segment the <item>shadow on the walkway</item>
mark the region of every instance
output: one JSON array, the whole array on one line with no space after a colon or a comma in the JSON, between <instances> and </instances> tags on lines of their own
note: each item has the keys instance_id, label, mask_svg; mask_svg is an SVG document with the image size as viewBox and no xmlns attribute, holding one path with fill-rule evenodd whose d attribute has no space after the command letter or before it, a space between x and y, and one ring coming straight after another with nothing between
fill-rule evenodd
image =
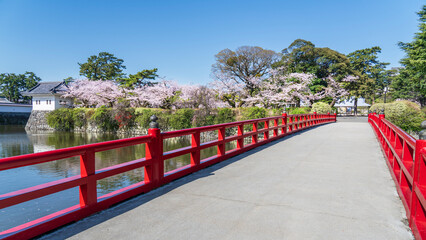
<instances>
[{"instance_id":1,"label":"shadow on the walkway","mask_svg":"<svg viewBox=\"0 0 426 240\"><path fill-rule=\"evenodd\" d=\"M236 156L205 168L176 180L149 192L136 196L112 206L108 209L102 211L79 221L68 224L62 227L35 238L36 239L65 239L73 236L90 228L117 216L132 210L154 199L195 180L213 175L215 171L225 167L246 157L256 153L281 142L304 133L305 132L329 124L327 123L322 125L309 128L295 133L245 152Z\"/></svg>"}]
</instances>

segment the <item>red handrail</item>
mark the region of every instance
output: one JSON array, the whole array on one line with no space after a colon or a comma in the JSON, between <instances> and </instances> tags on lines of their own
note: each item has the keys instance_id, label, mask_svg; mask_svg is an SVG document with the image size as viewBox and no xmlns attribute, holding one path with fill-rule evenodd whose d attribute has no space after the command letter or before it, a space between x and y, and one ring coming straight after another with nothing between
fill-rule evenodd
<instances>
[{"instance_id":1,"label":"red handrail","mask_svg":"<svg viewBox=\"0 0 426 240\"><path fill-rule=\"evenodd\" d=\"M384 114L379 115L371 113L368 117L369 124L371 124L381 146L383 153L387 160L386 162L397 188L397 191L406 210L406 214L411 228L416 239L426 239L426 140L417 140L386 119Z\"/></svg>"},{"instance_id":2,"label":"red handrail","mask_svg":"<svg viewBox=\"0 0 426 240\"><path fill-rule=\"evenodd\" d=\"M4 231L0 233L0 239L26 239L34 237L107 208L116 203L141 193L147 192L171 181L269 142L293 133L313 126L336 121L336 114L316 114L286 115L236 122L186 129L162 133L156 128L148 130L148 135L144 136L97 143L44 152L4 158L0 160L0 171L32 165L76 156L80 156L80 175L75 176L0 195L0 209L8 207L75 187L79 187L80 204ZM95 169L95 153L108 150L131 146L140 144L146 144L145 158L138 159L98 170ZM140 182L104 195L97 198L97 181L102 179L136 169L144 167L144 180ZM191 135L191 146L185 147L163 153L163 139ZM168 172L164 173L164 160L190 153L191 159L190 164ZM200 133L210 131L218 131L218 140L200 143ZM200 150L217 146L217 155L200 160ZM225 129L237 126L237 135L225 137ZM235 149L225 151L225 142L238 141ZM252 131L244 132L244 125L252 125ZM251 144L245 144L244 138L251 137ZM260 123L264 123L264 128L258 129ZM263 134L263 139L258 139L258 134ZM272 130L272 136L268 135Z\"/></svg>"}]
</instances>

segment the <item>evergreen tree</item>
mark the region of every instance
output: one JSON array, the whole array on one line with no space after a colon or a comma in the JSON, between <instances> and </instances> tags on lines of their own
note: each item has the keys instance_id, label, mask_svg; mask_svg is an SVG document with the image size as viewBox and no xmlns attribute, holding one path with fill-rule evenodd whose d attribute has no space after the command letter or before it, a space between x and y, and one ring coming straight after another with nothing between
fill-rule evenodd
<instances>
[{"instance_id":1,"label":"evergreen tree","mask_svg":"<svg viewBox=\"0 0 426 240\"><path fill-rule=\"evenodd\" d=\"M414 100L418 102L424 107L426 103L426 5L424 5L418 13L420 23L419 26L419 32L415 33L413 41L409 43L399 43L400 48L405 51L406 55L400 62L403 66L398 75L392 83L393 97Z\"/></svg>"}]
</instances>

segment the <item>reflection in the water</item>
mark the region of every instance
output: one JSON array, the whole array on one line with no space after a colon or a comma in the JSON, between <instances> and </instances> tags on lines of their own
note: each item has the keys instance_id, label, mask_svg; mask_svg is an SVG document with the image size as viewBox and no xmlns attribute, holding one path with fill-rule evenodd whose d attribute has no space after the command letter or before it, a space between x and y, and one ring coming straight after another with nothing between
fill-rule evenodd
<instances>
[{"instance_id":1,"label":"reflection in the water","mask_svg":"<svg viewBox=\"0 0 426 240\"><path fill-rule=\"evenodd\" d=\"M120 138L120 136L108 134L62 132L38 133L26 133L23 126L0 126L0 158L50 150L112 140ZM0 194L6 193L57 180L80 174L80 161L79 156L65 159L0 172ZM0 231L28 222L62 209L78 204L78 188L65 191L0 210ZM145 144L138 145L96 153L96 170L145 157ZM140 168L131 171L100 180L97 185L98 196L100 196L144 180L144 169ZM175 138L163 140L164 152L192 145L191 138L188 136L183 138ZM182 156L171 159L164 162L164 171L167 172L186 165L190 164L190 153ZM201 151L201 160L214 155L218 152L216 146ZM202 142L217 139L217 132L203 134ZM235 141L225 145L227 150L235 148ZM227 136L233 135L231 131L227 132Z\"/></svg>"}]
</instances>

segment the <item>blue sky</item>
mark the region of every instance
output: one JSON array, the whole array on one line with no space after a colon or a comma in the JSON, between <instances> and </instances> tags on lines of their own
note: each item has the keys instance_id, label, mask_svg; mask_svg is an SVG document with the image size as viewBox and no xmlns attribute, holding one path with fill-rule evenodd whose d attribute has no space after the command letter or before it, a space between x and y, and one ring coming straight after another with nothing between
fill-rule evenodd
<instances>
[{"instance_id":1,"label":"blue sky","mask_svg":"<svg viewBox=\"0 0 426 240\"><path fill-rule=\"evenodd\" d=\"M381 61L390 62L392 66L399 66L398 60L405 55L396 44L400 41L407 42L412 40L414 34L418 29L417 12L425 2L420 0L359 0L355 1L333 0L305 0L221 1L170 1L162 0L126 1L68 1L42 0L36 1L0 0L0 73L22 73L26 71L33 71L45 81L59 81L69 76L79 78L79 63L85 62L88 57L103 51L107 51L122 59L127 68L124 72L132 74L143 69L158 67L160 76L186 84L206 84L211 81L210 76L211 66L214 62L214 55L223 49L228 48L233 50L242 45L258 46L277 51L281 51L298 38L309 40L319 47L328 47L345 54L360 49L378 45L382 48Z\"/></svg>"}]
</instances>

